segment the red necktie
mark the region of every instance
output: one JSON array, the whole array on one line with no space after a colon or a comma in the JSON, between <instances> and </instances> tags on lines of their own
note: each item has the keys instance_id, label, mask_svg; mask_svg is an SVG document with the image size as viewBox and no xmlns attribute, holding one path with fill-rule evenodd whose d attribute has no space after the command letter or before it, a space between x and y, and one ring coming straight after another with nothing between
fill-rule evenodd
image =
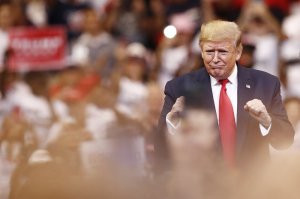
<instances>
[{"instance_id":1,"label":"red necktie","mask_svg":"<svg viewBox=\"0 0 300 199\"><path fill-rule=\"evenodd\" d=\"M220 80L219 82L222 86L220 93L219 104L219 127L222 145L224 158L227 163L230 167L234 167L235 163L235 157L236 127L233 109L231 102L226 92L226 84L230 81L227 79L223 79L225 80Z\"/></svg>"}]
</instances>

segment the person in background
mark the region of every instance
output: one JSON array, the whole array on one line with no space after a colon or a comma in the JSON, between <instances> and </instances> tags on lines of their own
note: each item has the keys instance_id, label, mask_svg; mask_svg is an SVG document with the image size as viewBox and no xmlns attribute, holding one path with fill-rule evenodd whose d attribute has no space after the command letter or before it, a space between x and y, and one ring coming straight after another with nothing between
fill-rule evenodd
<instances>
[{"instance_id":1,"label":"person in background","mask_svg":"<svg viewBox=\"0 0 300 199\"><path fill-rule=\"evenodd\" d=\"M44 27L48 25L47 22L47 13L48 5L49 1L41 0L36 0L38 1L33 0L29 0L24 6L24 12L27 18L31 25L32 25L35 27Z\"/></svg>"},{"instance_id":2,"label":"person in background","mask_svg":"<svg viewBox=\"0 0 300 199\"><path fill-rule=\"evenodd\" d=\"M91 9L85 9L83 13L83 22L84 20L83 31L79 37L74 43L71 54L71 59L75 62L89 69L98 73L104 81L108 81L113 70L113 66L115 61L115 48L116 42L109 33L105 31L103 25L103 21L96 11L90 8Z\"/></svg>"},{"instance_id":3,"label":"person in background","mask_svg":"<svg viewBox=\"0 0 300 199\"><path fill-rule=\"evenodd\" d=\"M195 54L192 50L192 43L195 31L196 25L196 21L197 20L193 19L198 17L196 13L192 12L186 12L182 13L176 14L170 17L170 24L176 28L177 34L172 38L168 38L166 35L164 38L159 44L157 51L157 61L159 66L158 73L158 80L162 88L164 87L165 83L173 78L178 75L186 73L194 69L194 66L197 61Z\"/></svg>"},{"instance_id":4,"label":"person in background","mask_svg":"<svg viewBox=\"0 0 300 199\"><path fill-rule=\"evenodd\" d=\"M9 42L9 37L8 32L10 28L23 25L26 25L26 20L24 16L23 15L21 8L17 3L13 3L9 1L1 1L0 4L0 44L1 42L0 49L0 71L1 73L5 66L4 63L7 58L7 54Z\"/></svg>"},{"instance_id":5,"label":"person in background","mask_svg":"<svg viewBox=\"0 0 300 199\"><path fill-rule=\"evenodd\" d=\"M91 7L90 3L85 1L71 0L61 1L63 0L59 0L55 1L48 1L47 10L47 24L51 26L54 25L61 25L66 27L67 33L68 42L70 42L70 44L80 35L83 30L83 14L84 10Z\"/></svg>"},{"instance_id":6,"label":"person in background","mask_svg":"<svg viewBox=\"0 0 300 199\"><path fill-rule=\"evenodd\" d=\"M128 117L136 119L141 117L145 115L147 109L146 106L146 101L148 94L148 89L146 84L147 80L147 59L146 61L147 53L147 49L140 43L131 43L126 47L125 58L123 64L120 69L119 87L119 91L117 99L116 108L118 111Z\"/></svg>"},{"instance_id":7,"label":"person in background","mask_svg":"<svg viewBox=\"0 0 300 199\"><path fill-rule=\"evenodd\" d=\"M237 62L241 65L248 68L253 68L254 64L254 59L255 45L250 43L244 43L243 46L243 52L242 52L240 60Z\"/></svg>"},{"instance_id":8,"label":"person in background","mask_svg":"<svg viewBox=\"0 0 300 199\"><path fill-rule=\"evenodd\" d=\"M300 97L300 58L299 54L300 40L300 28L298 24L300 17L300 1L295 1L292 5L290 14L283 20L282 27L282 31L286 37L282 42L280 48L280 58L282 61L282 68L281 66L282 77L285 87L285 91L287 96L293 96Z\"/></svg>"},{"instance_id":9,"label":"person in background","mask_svg":"<svg viewBox=\"0 0 300 199\"><path fill-rule=\"evenodd\" d=\"M279 55L279 43L283 36L280 28L280 24L275 17L271 14L266 5L262 2L250 2L245 5L242 13L237 22L239 25L243 33L243 37L255 45L254 58L254 64L253 68L267 72L278 77L279 77L279 62L280 64Z\"/></svg>"},{"instance_id":10,"label":"person in background","mask_svg":"<svg viewBox=\"0 0 300 199\"><path fill-rule=\"evenodd\" d=\"M208 198L219 198L220 194L223 198L227 198L228 195L232 196L235 179L231 176L231 172L225 171L222 164L216 164L221 162L215 150L218 134L215 122L215 117L213 112L205 107L201 107L201 103L198 102L197 94L193 94L193 97L189 98L185 102L185 110L181 113L182 117L181 123L175 134L167 134L166 136L168 145L170 149L170 153L172 164L169 176L166 181L166 194L174 198L178 198L185 197L195 199L204 196L202 195L209 196Z\"/></svg>"},{"instance_id":11,"label":"person in background","mask_svg":"<svg viewBox=\"0 0 300 199\"><path fill-rule=\"evenodd\" d=\"M109 0L105 8L106 18L105 22L107 31L112 33L113 36L119 40L124 41L130 43L134 42L145 43L145 35L143 31L143 23L146 17L147 11L146 5L144 0Z\"/></svg>"}]
</instances>

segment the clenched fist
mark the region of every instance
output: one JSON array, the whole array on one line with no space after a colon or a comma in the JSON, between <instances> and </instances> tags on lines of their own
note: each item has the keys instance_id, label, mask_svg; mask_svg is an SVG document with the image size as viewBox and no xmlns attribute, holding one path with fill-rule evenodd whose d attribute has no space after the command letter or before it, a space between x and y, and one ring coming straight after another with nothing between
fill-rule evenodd
<instances>
[{"instance_id":1,"label":"clenched fist","mask_svg":"<svg viewBox=\"0 0 300 199\"><path fill-rule=\"evenodd\" d=\"M171 111L167 114L166 118L174 125L177 125L180 120L180 113L182 113L184 109L184 97L182 96L178 98L177 97L176 101L172 107Z\"/></svg>"},{"instance_id":2,"label":"clenched fist","mask_svg":"<svg viewBox=\"0 0 300 199\"><path fill-rule=\"evenodd\" d=\"M265 105L263 104L261 100L257 99L253 99L253 100L248 101L244 107L244 108L250 115L251 116L255 119L266 128L268 128L271 124L272 121L270 116L266 109Z\"/></svg>"}]
</instances>

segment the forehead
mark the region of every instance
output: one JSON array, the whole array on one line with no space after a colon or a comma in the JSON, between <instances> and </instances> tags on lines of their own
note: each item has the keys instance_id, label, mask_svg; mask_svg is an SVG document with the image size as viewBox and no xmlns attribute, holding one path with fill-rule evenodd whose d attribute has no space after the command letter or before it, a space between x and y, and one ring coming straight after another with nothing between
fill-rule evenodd
<instances>
[{"instance_id":1,"label":"forehead","mask_svg":"<svg viewBox=\"0 0 300 199\"><path fill-rule=\"evenodd\" d=\"M224 49L231 49L235 48L235 43L233 41L227 40L225 41L205 41L201 43L201 48L206 49L213 49L211 48L215 49L219 48Z\"/></svg>"}]
</instances>

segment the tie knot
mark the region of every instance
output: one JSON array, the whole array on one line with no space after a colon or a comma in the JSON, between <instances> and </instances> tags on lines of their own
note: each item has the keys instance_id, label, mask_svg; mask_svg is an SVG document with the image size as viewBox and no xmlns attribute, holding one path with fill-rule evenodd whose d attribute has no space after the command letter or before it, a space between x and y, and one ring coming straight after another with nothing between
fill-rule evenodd
<instances>
[{"instance_id":1,"label":"tie knot","mask_svg":"<svg viewBox=\"0 0 300 199\"><path fill-rule=\"evenodd\" d=\"M226 84L230 81L227 79L221 79L223 80L219 80L219 82L222 86L226 86Z\"/></svg>"}]
</instances>

